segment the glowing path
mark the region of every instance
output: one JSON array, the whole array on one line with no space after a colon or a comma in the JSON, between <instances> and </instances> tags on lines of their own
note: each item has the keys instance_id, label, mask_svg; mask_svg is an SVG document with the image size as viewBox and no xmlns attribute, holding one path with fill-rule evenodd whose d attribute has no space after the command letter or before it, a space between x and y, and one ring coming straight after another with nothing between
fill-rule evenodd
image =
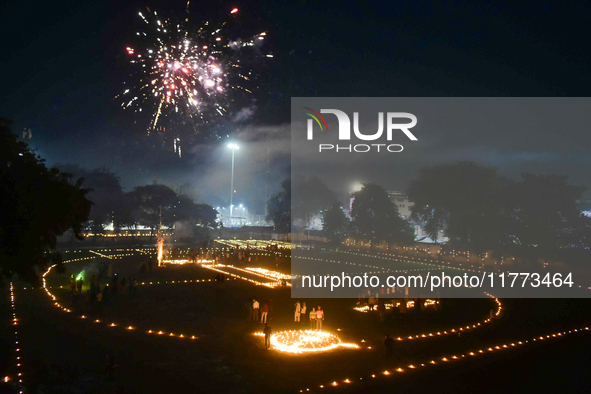
<instances>
[{"instance_id":1,"label":"glowing path","mask_svg":"<svg viewBox=\"0 0 591 394\"><path fill-rule=\"evenodd\" d=\"M514 342L510 342L493 346L475 350L462 354L456 354L443 356L427 361L419 362L407 365L402 365L397 368L389 369L381 371L377 371L373 374L365 376L366 381L376 379L381 376L387 378L394 376L395 374L409 372L416 370L424 369L439 365L445 365L449 363L471 358L484 356L501 351L503 352L526 345L531 345L538 341L551 340L565 337L572 334L589 332L589 327L579 327L566 331L553 333L525 340ZM354 384L354 382L363 382L364 376L356 379L348 378L336 380L316 386L317 388L322 389L344 385ZM300 393L313 391L310 387L298 390Z\"/></svg>"},{"instance_id":2,"label":"glowing path","mask_svg":"<svg viewBox=\"0 0 591 394\"><path fill-rule=\"evenodd\" d=\"M271 335L270 343L273 349L283 352L290 353L302 353L319 352L331 350L341 347L360 349L357 344L341 342L340 338L334 334L323 331L305 330L306 331L296 330L282 331ZM253 335L260 336L264 336L263 332L258 332Z\"/></svg>"},{"instance_id":3,"label":"glowing path","mask_svg":"<svg viewBox=\"0 0 591 394\"><path fill-rule=\"evenodd\" d=\"M216 264L215 266L203 264L202 267L211 270L239 279L247 281L252 283L256 285L260 285L265 286L270 288L274 288L280 286L280 282L277 282L275 278L271 278L275 281L271 282L263 282L259 281L236 274L232 273L227 269L232 269L241 270L253 275L261 277L266 279L270 279L270 278L256 273L237 268L233 266L221 264ZM287 286L292 286L288 282Z\"/></svg>"},{"instance_id":4,"label":"glowing path","mask_svg":"<svg viewBox=\"0 0 591 394\"><path fill-rule=\"evenodd\" d=\"M15 377L14 378L9 375L6 376L1 380L6 383L12 380L16 381L19 393L23 393L24 388L23 384L22 373L22 368L21 346L19 338L19 323L20 319L17 317L14 290L13 282L10 282L10 298L12 313L12 325L14 329L14 336L15 340L14 345L15 349L15 368L11 368L14 372Z\"/></svg>"}]
</instances>

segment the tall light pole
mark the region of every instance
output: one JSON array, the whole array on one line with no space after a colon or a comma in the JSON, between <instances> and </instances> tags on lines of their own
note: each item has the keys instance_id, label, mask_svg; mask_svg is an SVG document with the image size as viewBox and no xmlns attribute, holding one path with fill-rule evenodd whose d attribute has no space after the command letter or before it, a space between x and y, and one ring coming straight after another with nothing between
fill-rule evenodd
<instances>
[{"instance_id":1,"label":"tall light pole","mask_svg":"<svg viewBox=\"0 0 591 394\"><path fill-rule=\"evenodd\" d=\"M233 199L234 189L233 185L234 171L234 166L235 158L234 160L235 150L239 149L238 145L234 144L230 143L232 144L228 144L228 148L232 149L232 157L231 178L231 190L230 211L230 220L232 225L233 223L233 218L232 220L233 210Z\"/></svg>"}]
</instances>

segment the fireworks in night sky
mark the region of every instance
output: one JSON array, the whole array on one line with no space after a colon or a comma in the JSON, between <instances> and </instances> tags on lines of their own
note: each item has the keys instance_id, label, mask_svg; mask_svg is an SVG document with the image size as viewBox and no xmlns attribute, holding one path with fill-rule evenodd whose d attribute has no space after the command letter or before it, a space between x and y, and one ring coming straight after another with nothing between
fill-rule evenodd
<instances>
[{"instance_id":1,"label":"fireworks in night sky","mask_svg":"<svg viewBox=\"0 0 591 394\"><path fill-rule=\"evenodd\" d=\"M121 107L149 113L151 118L147 126L148 134L163 122L163 119L177 117L185 123L189 118L192 125L208 123L216 117L227 116L230 112L229 104L232 96L241 93L250 94L254 88L253 73L243 58L256 56L273 57L268 54L261 54L260 48L266 36L266 32L261 32L246 40L231 38L226 32L230 30L230 21L240 13L235 7L230 12L226 20L216 23L204 22L198 26L191 23L188 17L182 19L164 18L158 12L149 10L138 13L145 28L136 32L138 45L129 45L125 48L129 61L134 67L123 93L116 97L122 99Z\"/></svg>"}]
</instances>

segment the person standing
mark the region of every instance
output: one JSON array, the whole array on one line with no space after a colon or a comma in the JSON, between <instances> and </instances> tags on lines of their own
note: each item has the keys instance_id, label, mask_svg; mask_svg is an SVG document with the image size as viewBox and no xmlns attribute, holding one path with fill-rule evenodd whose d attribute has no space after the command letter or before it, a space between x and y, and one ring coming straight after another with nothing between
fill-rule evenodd
<instances>
[{"instance_id":1,"label":"person standing","mask_svg":"<svg viewBox=\"0 0 591 394\"><path fill-rule=\"evenodd\" d=\"M321 331L322 329L322 325L324 318L324 312L319 305L318 308L316 312L316 316L317 330Z\"/></svg>"},{"instance_id":2,"label":"person standing","mask_svg":"<svg viewBox=\"0 0 591 394\"><path fill-rule=\"evenodd\" d=\"M310 311L309 315L310 323L310 329L312 330L316 328L316 309L314 308Z\"/></svg>"},{"instance_id":3,"label":"person standing","mask_svg":"<svg viewBox=\"0 0 591 394\"><path fill-rule=\"evenodd\" d=\"M259 303L256 299L253 299L253 321L258 321L259 311L260 304Z\"/></svg>"},{"instance_id":4,"label":"person standing","mask_svg":"<svg viewBox=\"0 0 591 394\"><path fill-rule=\"evenodd\" d=\"M75 293L76 289L76 282L73 275L72 274L69 280L69 288L72 295Z\"/></svg>"},{"instance_id":5,"label":"person standing","mask_svg":"<svg viewBox=\"0 0 591 394\"><path fill-rule=\"evenodd\" d=\"M265 323L264 333L265 335L265 349L268 350L270 349L270 342L272 331L270 325L269 327L267 323Z\"/></svg>"},{"instance_id":6,"label":"person standing","mask_svg":"<svg viewBox=\"0 0 591 394\"><path fill-rule=\"evenodd\" d=\"M307 314L307 307L305 301L302 305L301 310L301 316L303 316L305 321L305 318Z\"/></svg>"},{"instance_id":7,"label":"person standing","mask_svg":"<svg viewBox=\"0 0 591 394\"><path fill-rule=\"evenodd\" d=\"M269 306L266 300L263 303L261 310L261 323L267 323L267 318L269 310Z\"/></svg>"},{"instance_id":8,"label":"person standing","mask_svg":"<svg viewBox=\"0 0 591 394\"><path fill-rule=\"evenodd\" d=\"M300 322L301 308L301 306L299 300L298 300L295 305L295 310L294 321L296 322Z\"/></svg>"}]
</instances>

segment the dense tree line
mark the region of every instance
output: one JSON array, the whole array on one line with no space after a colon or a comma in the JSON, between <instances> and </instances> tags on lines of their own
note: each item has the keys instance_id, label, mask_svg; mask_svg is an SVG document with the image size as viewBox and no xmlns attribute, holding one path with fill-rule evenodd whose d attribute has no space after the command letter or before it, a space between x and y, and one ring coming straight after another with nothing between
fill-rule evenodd
<instances>
[{"instance_id":1,"label":"dense tree line","mask_svg":"<svg viewBox=\"0 0 591 394\"><path fill-rule=\"evenodd\" d=\"M566 260L573 256L579 258L591 248L591 219L581 215L579 203L584 191L583 187L570 185L566 176L523 174L520 180L512 180L499 175L497 169L485 167L472 162L461 162L421 168L417 179L411 182L408 189L408 198L413 204L410 219L412 223L422 225L433 240L440 239L442 234L450 238L446 247L479 253L491 251L499 256L505 255ZM403 243L413 242L414 235L411 224L400 217L397 207L382 187L369 183L353 195L354 199L349 219L332 191L316 176L287 179L282 184L282 190L268 201L268 220L274 221L277 231L288 232L298 219L307 226L311 217L320 214L323 219L324 234L336 244L347 236L369 241Z\"/></svg>"},{"instance_id":2,"label":"dense tree line","mask_svg":"<svg viewBox=\"0 0 591 394\"><path fill-rule=\"evenodd\" d=\"M135 187L130 192L124 192L121 186L119 178L113 173L104 168L87 171L76 166L66 165L60 165L59 168L77 178L89 189L88 196L92 203L89 219L85 224L86 228L96 234L104 233L107 226L113 224L115 231L119 231L123 228L134 229L139 225L144 226L156 231L161 224L169 228L180 222L191 226L208 227L217 227L216 219L217 211L208 204L198 204L186 195L178 193L166 185L156 184Z\"/></svg>"},{"instance_id":3,"label":"dense tree line","mask_svg":"<svg viewBox=\"0 0 591 394\"><path fill-rule=\"evenodd\" d=\"M291 182L288 178L282 182L282 191L272 196L268 203L268 214L267 219L274 222L276 231L283 233L289 232L294 223L298 220L307 226L314 215L321 215L325 235L332 243L338 243L347 236L351 236L379 242L384 241L405 243L412 242L414 237L412 228L409 223L401 218L396 205L391 201L383 188L374 184L365 184L361 191L356 192L351 214L351 221L347 218L335 194L317 176L295 177Z\"/></svg>"},{"instance_id":4,"label":"dense tree line","mask_svg":"<svg viewBox=\"0 0 591 394\"><path fill-rule=\"evenodd\" d=\"M351 212L350 234L354 237L376 242L384 241L403 244L414 241L414 231L410 223L401 218L397 206L390 199L386 191L381 186L371 183L363 185L362 189L354 194L354 199Z\"/></svg>"},{"instance_id":5,"label":"dense tree line","mask_svg":"<svg viewBox=\"0 0 591 394\"><path fill-rule=\"evenodd\" d=\"M123 191L118 176L104 168L88 171L75 166L47 167L43 159L31 151L27 143L18 139L11 131L11 121L0 117L0 192L2 196L2 208L0 212L0 279L9 278L16 274L22 279L35 283L39 282L38 269L57 263L61 271L61 257L57 249L57 239L70 230L76 239L83 240L83 230L89 230L96 233L103 233L107 225L113 223L116 231L124 227L133 228L141 224L156 231L161 221L164 226L170 227L181 224L196 237L207 236L207 228L216 227L216 211L208 204L197 204L185 195L176 192L164 185L149 185L137 187L127 193Z\"/></svg>"},{"instance_id":6,"label":"dense tree line","mask_svg":"<svg viewBox=\"0 0 591 394\"><path fill-rule=\"evenodd\" d=\"M591 219L581 215L578 203L584 191L584 187L569 185L567 177L556 175L545 175L523 174L521 180L517 181L500 176L495 168L486 168L471 162L462 162L454 164L438 165L421 169L419 177L410 184L408 191L409 200L413 202L411 219L423 223L431 238L435 239L441 230L451 239L448 246L478 252L491 250L499 254L507 253L537 257L554 257L564 250L585 250L591 246Z\"/></svg>"}]
</instances>

